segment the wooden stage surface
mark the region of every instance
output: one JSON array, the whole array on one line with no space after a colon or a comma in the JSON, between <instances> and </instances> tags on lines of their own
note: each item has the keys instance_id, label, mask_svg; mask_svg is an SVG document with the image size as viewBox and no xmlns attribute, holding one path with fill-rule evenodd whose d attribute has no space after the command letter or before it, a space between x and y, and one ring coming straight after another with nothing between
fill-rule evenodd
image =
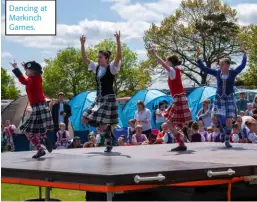
<instances>
[{"instance_id":1,"label":"wooden stage surface","mask_svg":"<svg viewBox=\"0 0 257 202\"><path fill-rule=\"evenodd\" d=\"M177 146L174 144L135 146L114 147L112 153L103 153L104 148L90 148L62 150L55 150L51 153L40 159L32 159L33 152L14 152L2 153L2 177L32 179L42 180L49 179L53 181L76 183L86 184L101 185L111 184L116 185L135 185L134 177L138 175L141 177L153 177L162 174L166 179L160 182L145 182L140 184L163 184L201 180L228 178L239 176L244 176L257 175L257 144L233 144L233 148L229 149L225 148L223 143L187 143L188 151L184 152L170 152L171 148ZM229 168L235 171L235 175L208 178L207 173L209 170L217 172L222 171L227 171Z\"/></svg>"}]
</instances>

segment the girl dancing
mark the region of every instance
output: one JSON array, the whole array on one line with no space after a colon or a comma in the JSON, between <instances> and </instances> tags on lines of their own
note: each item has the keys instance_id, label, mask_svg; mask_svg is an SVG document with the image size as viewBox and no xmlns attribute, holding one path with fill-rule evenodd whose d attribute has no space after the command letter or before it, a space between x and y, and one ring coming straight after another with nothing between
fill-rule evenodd
<instances>
[{"instance_id":1,"label":"girl dancing","mask_svg":"<svg viewBox=\"0 0 257 202\"><path fill-rule=\"evenodd\" d=\"M170 129L172 133L175 136L176 140L179 144L179 146L171 150L172 151L183 151L187 150L187 148L184 143L183 136L179 130L180 129L181 131L185 124L189 123L192 119L191 113L189 107L188 108L188 103L182 82L181 76L181 72L178 66L181 65L181 61L179 61L178 57L175 55L170 56L164 61L158 56L154 48L151 48L149 52L153 57L155 57L158 62L167 70L168 74L168 84L170 91L170 93L174 100L172 104L167 110L164 114Z\"/></svg>"},{"instance_id":2,"label":"girl dancing","mask_svg":"<svg viewBox=\"0 0 257 202\"><path fill-rule=\"evenodd\" d=\"M83 61L88 65L88 69L95 72L96 85L97 91L97 98L88 110L83 114L82 119L82 123L92 126L96 127L100 127L105 134L105 139L106 147L105 152L110 152L112 149L112 136L113 138L112 130L112 126L118 124L118 108L114 91L113 86L115 79L115 75L120 71L121 63L121 53L120 32L114 34L117 44L117 52L114 61L110 62L111 52L107 51L99 51L98 56L98 64L88 59L86 54L85 45L86 38L83 34L80 38Z\"/></svg>"},{"instance_id":3,"label":"girl dancing","mask_svg":"<svg viewBox=\"0 0 257 202\"><path fill-rule=\"evenodd\" d=\"M205 66L200 58L201 52L199 48L197 50L197 62L200 69L204 72L211 75L216 77L217 83L217 89L214 104L213 114L215 118L214 120L218 121L220 127L225 133L225 147L231 148L232 146L229 141L230 136L232 128L232 118L235 118L237 113L236 110L236 105L234 95L234 85L236 77L246 66L247 58L246 52L244 48L241 48L241 52L244 54L242 62L237 68L233 69L230 68L230 60L227 58L223 58L219 61L220 69L212 69L209 67L205 67ZM225 124L225 128L221 127L224 122Z\"/></svg>"},{"instance_id":4,"label":"girl dancing","mask_svg":"<svg viewBox=\"0 0 257 202\"><path fill-rule=\"evenodd\" d=\"M52 152L52 146L46 135L47 130L51 130L55 128L54 127L51 113L47 104L45 98L42 85L42 68L40 64L33 61L22 64L26 71L27 78L24 77L22 73L18 67L15 61L13 63L9 63L14 67L13 72L18 79L19 79L20 83L26 86L26 90L30 104L32 108L32 114L27 120L19 129L24 132L29 141L34 145L38 152L31 158L38 158L46 154L43 148L40 143L40 139L44 141L46 147L49 152Z\"/></svg>"}]
</instances>

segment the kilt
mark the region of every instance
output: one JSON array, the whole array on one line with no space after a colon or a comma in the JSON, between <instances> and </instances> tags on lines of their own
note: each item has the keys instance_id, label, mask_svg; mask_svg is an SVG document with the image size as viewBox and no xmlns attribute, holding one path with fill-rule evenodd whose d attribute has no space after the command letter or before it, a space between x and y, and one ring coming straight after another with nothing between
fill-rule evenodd
<instances>
[{"instance_id":1,"label":"kilt","mask_svg":"<svg viewBox=\"0 0 257 202\"><path fill-rule=\"evenodd\" d=\"M213 113L214 115L218 115L223 117L226 118L232 118L236 117L236 101L233 94L231 94L227 96L223 96L221 97L217 94L216 94L214 102Z\"/></svg>"},{"instance_id":2,"label":"kilt","mask_svg":"<svg viewBox=\"0 0 257 202\"><path fill-rule=\"evenodd\" d=\"M26 133L35 134L43 134L47 132L47 130L53 130L54 128L54 126L51 113L49 108L46 102L42 102L40 103L34 104L30 107L32 107L32 112L29 118L21 125L20 130Z\"/></svg>"},{"instance_id":3,"label":"kilt","mask_svg":"<svg viewBox=\"0 0 257 202\"><path fill-rule=\"evenodd\" d=\"M175 96L174 96L172 105L168 108L166 112L164 112L164 117L175 125L181 128L184 125L192 120L192 117L191 112L188 106L188 102L186 96L186 94L180 94Z\"/></svg>"},{"instance_id":4,"label":"kilt","mask_svg":"<svg viewBox=\"0 0 257 202\"><path fill-rule=\"evenodd\" d=\"M114 95L107 95L103 97L97 97L93 104L87 109L83 115L83 117L84 117L89 120L89 125L97 127L99 124L109 124L114 125L118 123L118 106L116 100L116 96Z\"/></svg>"}]
</instances>

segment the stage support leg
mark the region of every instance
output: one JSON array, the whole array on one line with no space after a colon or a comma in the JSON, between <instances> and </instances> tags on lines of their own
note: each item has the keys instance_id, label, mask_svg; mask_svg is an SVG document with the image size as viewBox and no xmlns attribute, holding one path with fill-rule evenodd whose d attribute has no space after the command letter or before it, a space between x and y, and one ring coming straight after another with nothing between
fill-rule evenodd
<instances>
[{"instance_id":1,"label":"stage support leg","mask_svg":"<svg viewBox=\"0 0 257 202\"><path fill-rule=\"evenodd\" d=\"M45 201L50 201L50 194L51 188L47 187L45 189Z\"/></svg>"},{"instance_id":2,"label":"stage support leg","mask_svg":"<svg viewBox=\"0 0 257 202\"><path fill-rule=\"evenodd\" d=\"M107 197L107 201L112 201L113 199L113 195L115 194L108 192L106 193ZM111 186L114 184L112 183L107 183L107 186Z\"/></svg>"},{"instance_id":3,"label":"stage support leg","mask_svg":"<svg viewBox=\"0 0 257 202\"><path fill-rule=\"evenodd\" d=\"M42 199L42 187L39 187L39 199Z\"/></svg>"}]
</instances>

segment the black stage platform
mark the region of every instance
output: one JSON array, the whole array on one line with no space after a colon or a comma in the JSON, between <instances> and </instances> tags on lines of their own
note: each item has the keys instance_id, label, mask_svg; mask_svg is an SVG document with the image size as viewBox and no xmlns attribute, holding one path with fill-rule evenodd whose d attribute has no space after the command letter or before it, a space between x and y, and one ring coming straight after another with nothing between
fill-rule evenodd
<instances>
[{"instance_id":1,"label":"black stage platform","mask_svg":"<svg viewBox=\"0 0 257 202\"><path fill-rule=\"evenodd\" d=\"M89 185L82 190L97 192L98 186L104 189L99 188L99 192L114 192L118 190L111 187L120 187L121 191L134 190L143 185L163 185L186 182L203 180L230 179L237 177L241 177L257 175L257 144L233 144L233 148L229 149L224 147L223 143L188 143L188 151L184 152L170 152L170 149L177 145L155 145L115 147L112 153L103 153L104 148L93 148L60 150L56 150L42 158L37 160L32 159L33 152L14 152L2 153L2 178L10 179L14 178L68 183L84 185ZM18 182L14 180L13 183ZM30 184L37 186L37 184Z\"/></svg>"}]
</instances>

